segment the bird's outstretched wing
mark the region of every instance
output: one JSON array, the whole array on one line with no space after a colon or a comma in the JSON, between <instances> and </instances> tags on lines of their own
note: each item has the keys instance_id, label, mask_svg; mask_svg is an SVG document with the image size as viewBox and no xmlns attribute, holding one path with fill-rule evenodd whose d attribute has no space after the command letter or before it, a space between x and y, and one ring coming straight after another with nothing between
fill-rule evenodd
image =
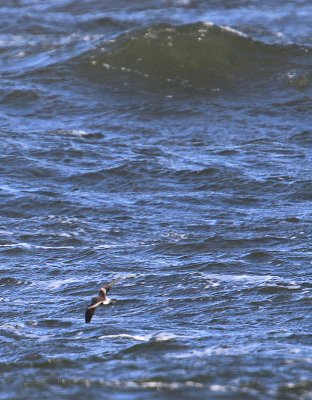
<instances>
[{"instance_id":1,"label":"bird's outstretched wing","mask_svg":"<svg viewBox=\"0 0 312 400\"><path fill-rule=\"evenodd\" d=\"M112 288L114 284L118 282L120 279L121 278L116 278L118 279L115 279L109 283L102 286L105 290L106 289L107 294L111 288Z\"/></svg>"},{"instance_id":2,"label":"bird's outstretched wing","mask_svg":"<svg viewBox=\"0 0 312 400\"><path fill-rule=\"evenodd\" d=\"M96 308L101 304L102 304L103 300L104 299L95 298L93 300L92 298L92 303L89 304L86 310L85 315L85 321L86 323L90 323L91 320Z\"/></svg>"}]
</instances>

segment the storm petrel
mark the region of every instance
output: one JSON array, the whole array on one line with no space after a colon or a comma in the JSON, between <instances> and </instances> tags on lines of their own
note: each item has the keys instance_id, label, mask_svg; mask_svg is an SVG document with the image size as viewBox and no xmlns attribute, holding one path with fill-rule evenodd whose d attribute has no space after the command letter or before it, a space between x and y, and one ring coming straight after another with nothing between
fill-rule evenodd
<instances>
[{"instance_id":1,"label":"storm petrel","mask_svg":"<svg viewBox=\"0 0 312 400\"><path fill-rule=\"evenodd\" d=\"M97 297L92 298L92 301L88 306L85 313L85 322L89 324L91 320L96 308L101 305L115 304L117 300L109 299L107 296L107 294L112 287L118 280L119 279L116 279L111 282L107 284L100 288L99 293Z\"/></svg>"}]
</instances>

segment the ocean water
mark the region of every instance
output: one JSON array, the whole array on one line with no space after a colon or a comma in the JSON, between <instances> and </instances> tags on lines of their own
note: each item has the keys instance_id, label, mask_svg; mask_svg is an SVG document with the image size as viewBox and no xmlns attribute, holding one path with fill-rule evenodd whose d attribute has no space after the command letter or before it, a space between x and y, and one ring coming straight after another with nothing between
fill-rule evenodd
<instances>
[{"instance_id":1,"label":"ocean water","mask_svg":"<svg viewBox=\"0 0 312 400\"><path fill-rule=\"evenodd\" d=\"M311 175L312 153L311 109L312 83L312 5L310 1L198 0L85 1L61 0L9 0L0 2L0 251L1 255L0 276L0 399L93 399L126 400L209 399L312 400L312 326L311 319L312 289L312 182ZM84 324L84 310L101 285L115 278L121 278L109 295L118 303L97 310L90 324Z\"/></svg>"}]
</instances>

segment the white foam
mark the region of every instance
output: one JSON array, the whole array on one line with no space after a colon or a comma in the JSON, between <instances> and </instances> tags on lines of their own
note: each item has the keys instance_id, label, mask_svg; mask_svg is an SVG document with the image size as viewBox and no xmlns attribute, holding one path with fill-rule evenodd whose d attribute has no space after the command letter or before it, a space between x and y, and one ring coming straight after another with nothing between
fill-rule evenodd
<instances>
[{"instance_id":1,"label":"white foam","mask_svg":"<svg viewBox=\"0 0 312 400\"><path fill-rule=\"evenodd\" d=\"M92 249L96 250L103 249L109 249L119 247L118 245L111 245L103 244L101 245L96 246Z\"/></svg>"},{"instance_id":2,"label":"white foam","mask_svg":"<svg viewBox=\"0 0 312 400\"><path fill-rule=\"evenodd\" d=\"M76 136L80 137L87 136L89 133L81 129L71 129L67 130L63 129L60 129L55 132L56 133L61 135ZM53 131L52 133L54 133Z\"/></svg>"},{"instance_id":3,"label":"white foam","mask_svg":"<svg viewBox=\"0 0 312 400\"><path fill-rule=\"evenodd\" d=\"M238 30L226 25L218 25L210 21L207 21L203 23L206 27L212 27L217 26L223 30L231 33L238 36L246 38L249 36Z\"/></svg>"},{"instance_id":4,"label":"white foam","mask_svg":"<svg viewBox=\"0 0 312 400\"><path fill-rule=\"evenodd\" d=\"M171 354L166 357L181 359L194 358L206 358L218 356L237 356L254 354L254 353L258 354L262 353L267 355L267 348L266 343L250 343L250 344L234 346L234 345L228 346L223 344L204 348L200 350L192 350L187 352L181 353ZM282 343L275 346L274 350L270 349L270 354L274 355L274 354L278 355L281 354L285 357L285 354L293 354L297 355L305 353L311 355L311 346L304 346L304 348L300 348L295 345Z\"/></svg>"},{"instance_id":5,"label":"white foam","mask_svg":"<svg viewBox=\"0 0 312 400\"><path fill-rule=\"evenodd\" d=\"M232 282L242 281L249 282L265 282L269 281L273 279L278 279L279 277L271 275L254 275L244 274L240 275L224 274L204 274L205 278L219 280L219 281Z\"/></svg>"},{"instance_id":6,"label":"white foam","mask_svg":"<svg viewBox=\"0 0 312 400\"><path fill-rule=\"evenodd\" d=\"M72 237L72 235L64 232L60 233L59 233L56 235L55 236L63 237L70 238ZM75 234L74 235L75 237Z\"/></svg>"},{"instance_id":7,"label":"white foam","mask_svg":"<svg viewBox=\"0 0 312 400\"><path fill-rule=\"evenodd\" d=\"M211 391L215 391L216 393L216 391L221 392L219 391L223 392L227 390L227 387L222 385L218 385L214 384L215 385L212 385L209 387Z\"/></svg>"},{"instance_id":8,"label":"white foam","mask_svg":"<svg viewBox=\"0 0 312 400\"><path fill-rule=\"evenodd\" d=\"M55 290L61 287L70 283L73 283L80 282L80 279L74 278L68 278L66 279L54 280L50 282L44 281L39 281L40 286L41 285L48 289L53 290ZM38 281L36 282L37 284L38 282Z\"/></svg>"},{"instance_id":9,"label":"white foam","mask_svg":"<svg viewBox=\"0 0 312 400\"><path fill-rule=\"evenodd\" d=\"M149 381L145 382L141 382L140 386L144 388L154 388L159 390L160 389L166 389L173 390L178 389L181 385L180 383L176 382L170 382L172 383L153 381Z\"/></svg>"},{"instance_id":10,"label":"white foam","mask_svg":"<svg viewBox=\"0 0 312 400\"><path fill-rule=\"evenodd\" d=\"M28 250L32 248L32 245L31 245L27 243L18 243L14 244L1 244L0 247L15 248L27 249Z\"/></svg>"},{"instance_id":11,"label":"white foam","mask_svg":"<svg viewBox=\"0 0 312 400\"><path fill-rule=\"evenodd\" d=\"M175 390L179 388L189 387L200 388L204 387L204 384L192 381L180 382L174 382L176 381L169 382L151 381L153 380L148 381L138 380L139 381L129 380L112 380L108 381L104 379L97 379L95 380L89 379L84 381L85 386L89 386L95 383L108 387L119 387L127 389L136 389L140 388L147 389L155 389L159 390L164 389L171 390ZM78 379L73 379L72 382L77 383L75 384L82 382Z\"/></svg>"},{"instance_id":12,"label":"white foam","mask_svg":"<svg viewBox=\"0 0 312 400\"><path fill-rule=\"evenodd\" d=\"M3 184L1 184L0 189L2 191L10 194L14 194L19 192L19 191L11 186ZM4 232L6 231L2 231L0 232Z\"/></svg>"},{"instance_id":13,"label":"white foam","mask_svg":"<svg viewBox=\"0 0 312 400\"><path fill-rule=\"evenodd\" d=\"M221 282L234 285L241 285L243 284L261 287L264 286L275 286L293 290L301 288L301 287L297 282L293 281L287 281L280 277L275 275L259 275L243 274L239 275L231 274L209 274L203 273L202 276L209 281L205 288L221 286Z\"/></svg>"},{"instance_id":14,"label":"white foam","mask_svg":"<svg viewBox=\"0 0 312 400\"><path fill-rule=\"evenodd\" d=\"M11 324L3 323L5 324L0 324L0 329L7 330L13 330L13 331L21 329L25 327L25 324L21 323Z\"/></svg>"},{"instance_id":15,"label":"white foam","mask_svg":"<svg viewBox=\"0 0 312 400\"><path fill-rule=\"evenodd\" d=\"M1 244L0 247L11 248L23 249L28 250L34 249L53 250L73 249L75 249L75 247L73 246L49 246L35 245L27 243L21 242L22 243L6 244Z\"/></svg>"},{"instance_id":16,"label":"white foam","mask_svg":"<svg viewBox=\"0 0 312 400\"><path fill-rule=\"evenodd\" d=\"M247 38L248 36L242 32L231 27L227 26L220 25L222 26L220 27L224 30L239 36L242 37Z\"/></svg>"},{"instance_id":17,"label":"white foam","mask_svg":"<svg viewBox=\"0 0 312 400\"><path fill-rule=\"evenodd\" d=\"M259 345L251 345L249 346L239 346L235 347L223 346L214 346L206 348L202 350L194 350L185 353L173 355L171 353L170 357L172 357L180 359L197 357L198 358L202 358L216 356L223 356L242 355L249 354L259 349Z\"/></svg>"},{"instance_id":18,"label":"white foam","mask_svg":"<svg viewBox=\"0 0 312 400\"><path fill-rule=\"evenodd\" d=\"M37 335L24 332L23 330L25 327L25 325L23 324L17 324L13 325L9 324L1 324L0 327L0 331L8 332L16 337L27 338L40 338Z\"/></svg>"},{"instance_id":19,"label":"white foam","mask_svg":"<svg viewBox=\"0 0 312 400\"><path fill-rule=\"evenodd\" d=\"M104 335L99 337L98 339L116 338L121 338L130 339L138 341L142 341L146 342L150 340L152 336L153 335L146 335L142 336L138 335L122 334L117 334L115 335Z\"/></svg>"},{"instance_id":20,"label":"white foam","mask_svg":"<svg viewBox=\"0 0 312 400\"><path fill-rule=\"evenodd\" d=\"M36 249L51 250L58 250L71 249L75 249L75 247L73 246L44 246L32 245L31 247Z\"/></svg>"},{"instance_id":21,"label":"white foam","mask_svg":"<svg viewBox=\"0 0 312 400\"><path fill-rule=\"evenodd\" d=\"M176 335L172 333L163 332L158 334L154 337L155 341L160 342L171 340L177 338L186 337L182 335Z\"/></svg>"},{"instance_id":22,"label":"white foam","mask_svg":"<svg viewBox=\"0 0 312 400\"><path fill-rule=\"evenodd\" d=\"M177 338L184 338L189 336L177 335L170 333L166 332L162 332L157 334L136 335L124 334L106 335L100 336L99 339L115 338L128 339L145 342L151 341L160 342L168 341Z\"/></svg>"}]
</instances>

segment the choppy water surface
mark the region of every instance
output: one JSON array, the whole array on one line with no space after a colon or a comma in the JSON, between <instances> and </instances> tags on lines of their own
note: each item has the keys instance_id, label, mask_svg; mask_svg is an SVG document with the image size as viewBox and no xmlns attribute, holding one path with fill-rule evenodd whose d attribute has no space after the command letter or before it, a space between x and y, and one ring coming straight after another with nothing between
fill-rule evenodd
<instances>
[{"instance_id":1,"label":"choppy water surface","mask_svg":"<svg viewBox=\"0 0 312 400\"><path fill-rule=\"evenodd\" d=\"M0 213L1 399L56 399L194 399L312 399L312 341L311 330L312 268L311 245L312 198L311 65L311 2L307 1L226 1L48 1L2 1L0 8L0 129L1 141L0 164ZM84 309L101 284L115 277L122 278L110 296L119 300L115 306L99 309L89 325L84 324Z\"/></svg>"}]
</instances>

